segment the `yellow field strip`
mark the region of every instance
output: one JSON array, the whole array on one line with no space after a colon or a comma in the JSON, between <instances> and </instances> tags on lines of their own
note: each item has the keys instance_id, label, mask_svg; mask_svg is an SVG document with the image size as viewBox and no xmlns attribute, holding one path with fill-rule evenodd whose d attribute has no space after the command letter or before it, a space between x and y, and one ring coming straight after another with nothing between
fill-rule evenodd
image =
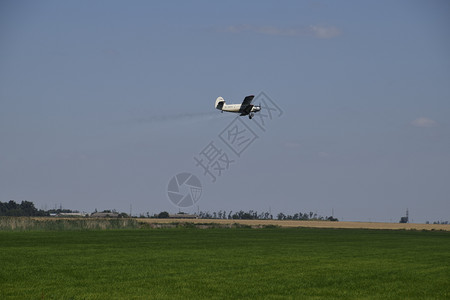
<instances>
[{"instance_id":1,"label":"yellow field strip","mask_svg":"<svg viewBox=\"0 0 450 300\"><path fill-rule=\"evenodd\" d=\"M178 222L184 223L205 224L235 224L235 223L244 225L257 226L274 225L282 227L302 227L325 228L338 228L381 229L402 230L400 229L409 230L439 230L450 231L450 224L429 224L407 223L392 223L370 222L341 222L319 221L300 221L278 220L245 220L211 219L153 219L141 218L137 221L153 224L162 224Z\"/></svg>"}]
</instances>

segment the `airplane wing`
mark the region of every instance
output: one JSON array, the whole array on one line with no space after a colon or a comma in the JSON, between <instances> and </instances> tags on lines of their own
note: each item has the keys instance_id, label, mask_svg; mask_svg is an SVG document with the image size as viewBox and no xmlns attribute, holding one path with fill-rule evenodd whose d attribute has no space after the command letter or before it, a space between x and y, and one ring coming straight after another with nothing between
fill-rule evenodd
<instances>
[{"instance_id":1,"label":"airplane wing","mask_svg":"<svg viewBox=\"0 0 450 300\"><path fill-rule=\"evenodd\" d=\"M242 116L249 115L253 107L253 105L248 105L242 108L241 108L240 112L242 113L240 115Z\"/></svg>"},{"instance_id":2,"label":"airplane wing","mask_svg":"<svg viewBox=\"0 0 450 300\"><path fill-rule=\"evenodd\" d=\"M253 95L249 95L251 96L246 96L242 103L241 107L244 108L249 105L250 105L255 96Z\"/></svg>"}]
</instances>

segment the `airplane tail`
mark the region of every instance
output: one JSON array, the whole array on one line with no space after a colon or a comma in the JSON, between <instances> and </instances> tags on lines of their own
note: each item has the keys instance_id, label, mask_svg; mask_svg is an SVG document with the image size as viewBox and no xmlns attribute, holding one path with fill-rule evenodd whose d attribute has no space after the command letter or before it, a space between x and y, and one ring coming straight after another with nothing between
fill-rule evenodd
<instances>
[{"instance_id":1,"label":"airplane tail","mask_svg":"<svg viewBox=\"0 0 450 300\"><path fill-rule=\"evenodd\" d=\"M221 110L222 110L222 108L225 103L225 101L222 97L218 97L215 102L215 108Z\"/></svg>"}]
</instances>

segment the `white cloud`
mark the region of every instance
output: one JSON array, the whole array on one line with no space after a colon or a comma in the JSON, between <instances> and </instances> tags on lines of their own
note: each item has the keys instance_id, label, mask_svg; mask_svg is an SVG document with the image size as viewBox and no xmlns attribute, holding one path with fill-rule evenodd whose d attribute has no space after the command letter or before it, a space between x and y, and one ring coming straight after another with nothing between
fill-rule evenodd
<instances>
[{"instance_id":1,"label":"white cloud","mask_svg":"<svg viewBox=\"0 0 450 300\"><path fill-rule=\"evenodd\" d=\"M238 33L243 32L248 30L249 26L247 25L231 25L224 29L225 32L234 33Z\"/></svg>"},{"instance_id":2,"label":"white cloud","mask_svg":"<svg viewBox=\"0 0 450 300\"><path fill-rule=\"evenodd\" d=\"M114 57L120 56L120 52L114 49L104 49L102 52L103 54L107 56Z\"/></svg>"},{"instance_id":3,"label":"white cloud","mask_svg":"<svg viewBox=\"0 0 450 300\"><path fill-rule=\"evenodd\" d=\"M317 153L320 158L329 158L330 156L331 155L327 152L321 151L323 152L319 152Z\"/></svg>"},{"instance_id":4,"label":"white cloud","mask_svg":"<svg viewBox=\"0 0 450 300\"><path fill-rule=\"evenodd\" d=\"M243 25L235 25L227 27L224 31L226 32L233 33L252 32L266 35L281 36L288 36L305 37L309 36L317 38L326 39L333 38L338 36L342 33L337 27L316 26L312 25L307 27L301 28L282 28L271 26L257 26L247 25Z\"/></svg>"},{"instance_id":5,"label":"white cloud","mask_svg":"<svg viewBox=\"0 0 450 300\"><path fill-rule=\"evenodd\" d=\"M301 148L301 144L299 142L295 141L289 141L284 144L286 148Z\"/></svg>"},{"instance_id":6,"label":"white cloud","mask_svg":"<svg viewBox=\"0 0 450 300\"><path fill-rule=\"evenodd\" d=\"M424 117L419 117L411 122L411 126L412 125L416 127L421 127L425 128L434 127L438 125L439 124L435 121L431 119Z\"/></svg>"},{"instance_id":7,"label":"white cloud","mask_svg":"<svg viewBox=\"0 0 450 300\"><path fill-rule=\"evenodd\" d=\"M341 32L338 28L334 27L314 26L309 26L309 30L312 32L315 37L320 38L326 39L336 37L340 35L342 33Z\"/></svg>"}]
</instances>

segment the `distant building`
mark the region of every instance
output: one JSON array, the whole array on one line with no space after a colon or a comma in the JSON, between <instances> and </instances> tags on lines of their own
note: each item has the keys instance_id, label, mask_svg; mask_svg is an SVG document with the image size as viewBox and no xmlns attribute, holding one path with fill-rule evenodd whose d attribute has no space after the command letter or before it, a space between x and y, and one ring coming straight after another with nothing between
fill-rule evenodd
<instances>
[{"instance_id":1,"label":"distant building","mask_svg":"<svg viewBox=\"0 0 450 300\"><path fill-rule=\"evenodd\" d=\"M58 212L54 213L50 213L49 216L52 217L59 217L63 218L70 217L85 217L89 216L89 214L84 212L83 213L77 212L69 212L71 213L63 212Z\"/></svg>"},{"instance_id":2,"label":"distant building","mask_svg":"<svg viewBox=\"0 0 450 300\"><path fill-rule=\"evenodd\" d=\"M118 218L119 216L119 214L115 212L96 212L91 214L91 217L96 218Z\"/></svg>"},{"instance_id":3,"label":"distant building","mask_svg":"<svg viewBox=\"0 0 450 300\"><path fill-rule=\"evenodd\" d=\"M84 217L88 215L89 214L84 213L74 212L70 213L58 213L54 216L59 217Z\"/></svg>"},{"instance_id":4,"label":"distant building","mask_svg":"<svg viewBox=\"0 0 450 300\"><path fill-rule=\"evenodd\" d=\"M407 208L406 212L406 216L405 217L401 217L400 221L398 222L401 223L408 223L409 221L409 213Z\"/></svg>"},{"instance_id":5,"label":"distant building","mask_svg":"<svg viewBox=\"0 0 450 300\"><path fill-rule=\"evenodd\" d=\"M197 219L198 217L197 215L187 214L169 214L169 218L180 219Z\"/></svg>"}]
</instances>

